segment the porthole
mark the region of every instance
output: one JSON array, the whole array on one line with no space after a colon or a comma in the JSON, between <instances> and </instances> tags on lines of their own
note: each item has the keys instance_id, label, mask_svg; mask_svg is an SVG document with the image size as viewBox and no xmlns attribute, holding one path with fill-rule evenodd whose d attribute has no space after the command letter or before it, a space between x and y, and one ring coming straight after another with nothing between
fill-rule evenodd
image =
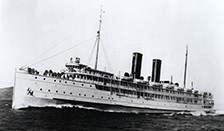
<instances>
[{"instance_id":1,"label":"porthole","mask_svg":"<svg viewBox=\"0 0 224 131\"><path fill-rule=\"evenodd\" d=\"M56 82L56 80L53 81Z\"/></svg>"},{"instance_id":2,"label":"porthole","mask_svg":"<svg viewBox=\"0 0 224 131\"><path fill-rule=\"evenodd\" d=\"M81 96L81 94L78 95Z\"/></svg>"},{"instance_id":3,"label":"porthole","mask_svg":"<svg viewBox=\"0 0 224 131\"><path fill-rule=\"evenodd\" d=\"M103 98L103 96L100 97Z\"/></svg>"},{"instance_id":4,"label":"porthole","mask_svg":"<svg viewBox=\"0 0 224 131\"><path fill-rule=\"evenodd\" d=\"M57 89L56 92L57 93L58 93Z\"/></svg>"},{"instance_id":5,"label":"porthole","mask_svg":"<svg viewBox=\"0 0 224 131\"><path fill-rule=\"evenodd\" d=\"M84 86L84 84L81 85Z\"/></svg>"},{"instance_id":6,"label":"porthole","mask_svg":"<svg viewBox=\"0 0 224 131\"><path fill-rule=\"evenodd\" d=\"M42 91L42 88L40 88L40 91Z\"/></svg>"},{"instance_id":7,"label":"porthole","mask_svg":"<svg viewBox=\"0 0 224 131\"><path fill-rule=\"evenodd\" d=\"M92 87L92 85L89 86Z\"/></svg>"},{"instance_id":8,"label":"porthole","mask_svg":"<svg viewBox=\"0 0 224 131\"><path fill-rule=\"evenodd\" d=\"M67 83L67 81L64 82Z\"/></svg>"},{"instance_id":9,"label":"porthole","mask_svg":"<svg viewBox=\"0 0 224 131\"><path fill-rule=\"evenodd\" d=\"M83 95L86 96L86 94Z\"/></svg>"},{"instance_id":10,"label":"porthole","mask_svg":"<svg viewBox=\"0 0 224 131\"><path fill-rule=\"evenodd\" d=\"M107 98L110 99L110 97Z\"/></svg>"},{"instance_id":11,"label":"porthole","mask_svg":"<svg viewBox=\"0 0 224 131\"><path fill-rule=\"evenodd\" d=\"M46 80L46 78L43 78L43 80Z\"/></svg>"},{"instance_id":12,"label":"porthole","mask_svg":"<svg viewBox=\"0 0 224 131\"><path fill-rule=\"evenodd\" d=\"M61 80L58 81L61 82Z\"/></svg>"},{"instance_id":13,"label":"porthole","mask_svg":"<svg viewBox=\"0 0 224 131\"><path fill-rule=\"evenodd\" d=\"M63 93L65 94L65 90Z\"/></svg>"},{"instance_id":14,"label":"porthole","mask_svg":"<svg viewBox=\"0 0 224 131\"><path fill-rule=\"evenodd\" d=\"M72 84L75 85L75 83Z\"/></svg>"},{"instance_id":15,"label":"porthole","mask_svg":"<svg viewBox=\"0 0 224 131\"><path fill-rule=\"evenodd\" d=\"M94 97L94 95L91 96Z\"/></svg>"},{"instance_id":16,"label":"porthole","mask_svg":"<svg viewBox=\"0 0 224 131\"><path fill-rule=\"evenodd\" d=\"M47 91L50 92L50 89Z\"/></svg>"},{"instance_id":17,"label":"porthole","mask_svg":"<svg viewBox=\"0 0 224 131\"><path fill-rule=\"evenodd\" d=\"M69 93L72 95L72 92Z\"/></svg>"},{"instance_id":18,"label":"porthole","mask_svg":"<svg viewBox=\"0 0 224 131\"><path fill-rule=\"evenodd\" d=\"M37 79L37 77L34 78Z\"/></svg>"}]
</instances>

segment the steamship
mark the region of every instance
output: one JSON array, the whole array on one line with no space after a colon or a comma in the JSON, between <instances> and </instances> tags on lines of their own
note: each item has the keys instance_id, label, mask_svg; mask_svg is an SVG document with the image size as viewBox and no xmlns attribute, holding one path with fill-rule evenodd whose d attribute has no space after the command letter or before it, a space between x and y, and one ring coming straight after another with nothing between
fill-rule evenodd
<instances>
[{"instance_id":1,"label":"steamship","mask_svg":"<svg viewBox=\"0 0 224 131\"><path fill-rule=\"evenodd\" d=\"M212 112L214 105L213 94L209 92L204 92L191 88L186 88L186 78L187 56L187 50L186 53L184 83L184 87L180 87L178 83L174 83L171 81L160 81L161 63L163 62L159 59L153 59L152 70L152 75L145 80L141 75L141 67L143 54L134 51L133 55L131 73L124 73L124 75L120 77L110 72L104 71L97 69L98 55L100 39L101 19L102 14L101 13L99 28L96 39L97 48L95 68L91 68L89 65L82 64L80 58L76 57L75 60L71 58L69 62L65 64L66 70L62 72L55 72L51 70L46 70L41 72L29 67L21 68L17 69L15 73L15 81L14 83L12 109L18 109L30 107L41 107L50 106L53 104L65 104L80 105L86 107L92 107L106 110L123 111L145 113L164 113L202 111L205 112Z\"/></svg>"}]
</instances>

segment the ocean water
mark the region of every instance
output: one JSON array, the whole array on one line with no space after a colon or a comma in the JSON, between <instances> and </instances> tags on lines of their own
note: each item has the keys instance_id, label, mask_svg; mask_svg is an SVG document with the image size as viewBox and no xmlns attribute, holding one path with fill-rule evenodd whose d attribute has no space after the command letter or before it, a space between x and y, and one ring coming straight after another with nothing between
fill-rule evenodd
<instances>
[{"instance_id":1,"label":"ocean water","mask_svg":"<svg viewBox=\"0 0 224 131\"><path fill-rule=\"evenodd\" d=\"M167 131L188 131L192 130L199 131L214 131L218 130L223 131L224 129L224 114L219 111L219 114L213 115L202 115L196 114L192 115L176 114L146 114L124 113L116 113L112 111L107 112L98 110L94 108L90 108L86 109L83 107L61 106L50 107L40 108L29 108L21 110L15 110L11 109L11 95L9 90L5 91L0 91L5 96L0 96L0 131L17 130L26 131L67 131L71 130L90 131L111 131L115 130L128 131Z\"/></svg>"}]
</instances>

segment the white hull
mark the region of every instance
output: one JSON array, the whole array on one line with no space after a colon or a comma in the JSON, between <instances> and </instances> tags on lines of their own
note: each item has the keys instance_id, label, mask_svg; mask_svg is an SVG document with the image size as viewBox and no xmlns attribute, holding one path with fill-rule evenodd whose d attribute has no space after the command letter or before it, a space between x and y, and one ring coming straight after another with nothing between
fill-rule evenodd
<instances>
[{"instance_id":1,"label":"white hull","mask_svg":"<svg viewBox=\"0 0 224 131\"><path fill-rule=\"evenodd\" d=\"M170 101L152 100L147 100L143 98L138 98L134 95L122 96L106 91L97 90L94 83L77 81L75 80L67 80L56 78L49 77L41 75L37 75L29 74L25 72L21 71L17 71L15 77L15 83L13 93L13 99L12 108L17 109L29 107L40 107L51 106L52 104L56 104L60 102L64 104L69 103L87 103L93 105L100 105L115 107L117 110L120 106L122 110L124 108L130 109L130 111L137 111L150 113L161 113L181 111L209 111L212 109L206 109L202 108L202 105L198 104L190 104L178 103Z\"/></svg>"}]
</instances>

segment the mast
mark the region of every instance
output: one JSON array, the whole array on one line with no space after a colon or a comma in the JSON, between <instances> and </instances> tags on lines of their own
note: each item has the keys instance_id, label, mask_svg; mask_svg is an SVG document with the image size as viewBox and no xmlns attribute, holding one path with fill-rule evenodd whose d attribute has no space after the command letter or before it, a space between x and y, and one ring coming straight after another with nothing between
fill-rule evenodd
<instances>
[{"instance_id":1,"label":"mast","mask_svg":"<svg viewBox=\"0 0 224 131\"><path fill-rule=\"evenodd\" d=\"M97 70L98 58L99 54L99 50L100 38L101 29L102 19L102 14L103 10L102 9L102 5L101 8L100 15L99 26L99 30L97 32L97 37L95 43L96 41L97 47L96 57L95 66L95 70Z\"/></svg>"},{"instance_id":2,"label":"mast","mask_svg":"<svg viewBox=\"0 0 224 131\"><path fill-rule=\"evenodd\" d=\"M184 78L184 89L186 86L186 76L187 70L187 66L188 52L188 46L186 46L186 52L185 61L185 65Z\"/></svg>"}]
</instances>

